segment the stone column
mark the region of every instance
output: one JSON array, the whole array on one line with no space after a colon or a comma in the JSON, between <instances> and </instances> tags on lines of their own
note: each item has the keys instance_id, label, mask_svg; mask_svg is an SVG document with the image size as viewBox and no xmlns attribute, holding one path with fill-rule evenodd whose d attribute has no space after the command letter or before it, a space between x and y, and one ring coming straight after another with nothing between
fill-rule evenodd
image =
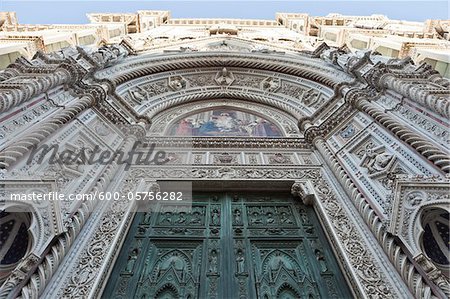
<instances>
[{"instance_id":1,"label":"stone column","mask_svg":"<svg viewBox=\"0 0 450 299\"><path fill-rule=\"evenodd\" d=\"M367 95L363 92L359 90L350 90L346 95L346 99L352 105L360 111L364 112L373 118L378 123L394 134L399 139L403 141L412 147L421 155L438 167L443 173L450 173L450 161L449 154L445 152L400 122L372 103L367 100Z\"/></svg>"},{"instance_id":2,"label":"stone column","mask_svg":"<svg viewBox=\"0 0 450 299\"><path fill-rule=\"evenodd\" d=\"M64 258L69 251L72 245L94 209L98 205L98 200L87 200L79 204L78 209L75 213L69 216L69 220L66 222L67 230L65 233L61 234L41 259L35 271L31 272L22 280L6 281L0 289L0 298L2 298L13 295L13 297L17 296L19 292L22 292L22 297L27 298L38 298L42 293ZM114 157L112 163L106 166L103 172L89 191L90 194L105 191L121 166L119 163L120 156L118 152L121 151L126 155L132 148L135 142L145 136L145 130L143 125L140 124L131 126L124 131L126 137L121 146ZM17 277L12 275L9 277Z\"/></svg>"},{"instance_id":3,"label":"stone column","mask_svg":"<svg viewBox=\"0 0 450 299\"><path fill-rule=\"evenodd\" d=\"M36 78L23 78L23 81L10 83L6 82L0 83L0 113L4 112L15 106L17 106L22 103L57 86L67 83L70 80L71 76L68 70L62 68L58 68L54 72L43 75L36 75ZM30 73L25 76L33 77L34 73Z\"/></svg>"},{"instance_id":4,"label":"stone column","mask_svg":"<svg viewBox=\"0 0 450 299\"><path fill-rule=\"evenodd\" d=\"M381 221L364 196L359 190L326 143L322 137L318 137L312 142L345 191L347 195L352 201L362 217L376 238L390 260L412 293L417 298L432 298L434 294L446 299L446 297L440 289L432 282L421 275L421 270L416 268L402 248L397 243L394 237L388 233Z\"/></svg>"},{"instance_id":5,"label":"stone column","mask_svg":"<svg viewBox=\"0 0 450 299\"><path fill-rule=\"evenodd\" d=\"M0 151L0 168L7 169L14 163L25 155L33 146L37 145L49 136L58 130L64 125L68 123L80 114L80 113L93 105L95 101L90 97L86 96L74 101L63 109L57 112L49 118L36 126L32 131L20 137L18 141Z\"/></svg>"},{"instance_id":6,"label":"stone column","mask_svg":"<svg viewBox=\"0 0 450 299\"><path fill-rule=\"evenodd\" d=\"M450 118L450 99L449 101L450 90L444 87L433 90L434 95L428 90L417 84L417 81L421 81L424 79L410 80L406 80L396 77L393 73L383 75L380 79L380 86L395 91L403 96L408 98L415 102L420 104L425 107L426 107L444 117ZM442 93L442 96L436 96L436 94ZM430 82L424 81L424 85Z\"/></svg>"}]
</instances>

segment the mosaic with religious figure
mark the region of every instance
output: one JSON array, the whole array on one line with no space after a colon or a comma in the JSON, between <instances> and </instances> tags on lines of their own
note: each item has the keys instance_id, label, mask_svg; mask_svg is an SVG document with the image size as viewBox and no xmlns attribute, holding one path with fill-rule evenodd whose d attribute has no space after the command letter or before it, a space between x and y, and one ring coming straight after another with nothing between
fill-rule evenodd
<instances>
[{"instance_id":1,"label":"mosaic with religious figure","mask_svg":"<svg viewBox=\"0 0 450 299\"><path fill-rule=\"evenodd\" d=\"M270 137L272 138L283 137L283 134L279 127L272 122L259 116L246 112L225 108L206 111L201 112L184 118L178 121L171 126L169 131L169 135L182 136L240 136L263 137Z\"/></svg>"}]
</instances>

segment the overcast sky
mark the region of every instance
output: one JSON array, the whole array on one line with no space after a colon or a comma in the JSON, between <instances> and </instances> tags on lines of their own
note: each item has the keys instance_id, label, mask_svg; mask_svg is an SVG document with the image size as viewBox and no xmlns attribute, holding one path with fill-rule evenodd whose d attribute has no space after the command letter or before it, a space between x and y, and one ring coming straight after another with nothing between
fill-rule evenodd
<instances>
[{"instance_id":1,"label":"overcast sky","mask_svg":"<svg viewBox=\"0 0 450 299\"><path fill-rule=\"evenodd\" d=\"M392 19L398 19L416 21L423 21L427 19L450 19L448 1L390 1L386 0L378 1L325 1L321 0L311 1L235 1L231 0L225 1L210 0L206 1L182 1L178 0L154 1L146 0L142 1L103 1L99 0L93 1L84 0L78 1L42 1L0 0L0 10L5 11L16 11L20 23L27 24L70 23L87 23L86 13L93 12L132 12L145 9L152 10L171 10L173 18L231 18L274 19L275 12L304 12L314 15L325 15L333 12L350 15L360 15L383 14Z\"/></svg>"}]
</instances>

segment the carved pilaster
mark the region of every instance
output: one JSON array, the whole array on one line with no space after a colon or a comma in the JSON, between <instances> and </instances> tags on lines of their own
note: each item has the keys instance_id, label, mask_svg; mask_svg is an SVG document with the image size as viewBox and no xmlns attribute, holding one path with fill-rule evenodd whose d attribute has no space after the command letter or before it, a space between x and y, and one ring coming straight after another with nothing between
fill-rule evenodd
<instances>
[{"instance_id":1,"label":"carved pilaster","mask_svg":"<svg viewBox=\"0 0 450 299\"><path fill-rule=\"evenodd\" d=\"M77 212L73 214L69 221L71 225L66 233L61 235L57 240L44 258L42 263L38 267L38 271L34 272L29 281L24 287L22 291L28 294L36 294L36 296L41 294L56 271L62 260L67 253L98 202L97 200L87 200L79 203ZM92 193L105 191L119 169L118 159L120 158L118 153L121 151L126 154L131 150L136 140L143 138L145 135L145 127L141 124L137 124L126 127L126 137L122 145L119 150L115 152L114 160L108 164L98 180L89 192Z\"/></svg>"},{"instance_id":2,"label":"carved pilaster","mask_svg":"<svg viewBox=\"0 0 450 299\"><path fill-rule=\"evenodd\" d=\"M418 134L415 133L400 122L372 103L367 98L369 97L368 93L361 90L351 90L346 95L346 100L359 110L365 112L381 125L391 132L401 140L405 142L416 150L420 154L435 165L445 173L450 173L450 160L448 154Z\"/></svg>"},{"instance_id":3,"label":"carved pilaster","mask_svg":"<svg viewBox=\"0 0 450 299\"><path fill-rule=\"evenodd\" d=\"M375 66L367 76L367 81L370 85L378 90L390 89L433 111L446 118L450 118L450 103L449 99L450 91L448 81L442 80L442 77L428 66L420 66L413 70L407 70L409 60L400 61L387 65L380 63ZM435 84L430 84L430 76L434 76L433 80Z\"/></svg>"},{"instance_id":4,"label":"carved pilaster","mask_svg":"<svg viewBox=\"0 0 450 299\"><path fill-rule=\"evenodd\" d=\"M0 167L7 169L14 163L21 158L35 145L37 145L46 138L58 130L64 125L68 123L79 115L83 111L93 105L93 101L91 97L84 97L79 100L77 100L57 113L49 119L41 123L29 133L24 136L21 136L20 139L9 146L0 151Z\"/></svg>"},{"instance_id":5,"label":"carved pilaster","mask_svg":"<svg viewBox=\"0 0 450 299\"><path fill-rule=\"evenodd\" d=\"M66 83L70 80L71 76L68 70L62 68L58 68L50 73L43 75L33 76L32 73L19 79L17 82L4 82L0 83L0 113L5 111L53 88ZM8 79L14 78L11 75Z\"/></svg>"},{"instance_id":6,"label":"carved pilaster","mask_svg":"<svg viewBox=\"0 0 450 299\"><path fill-rule=\"evenodd\" d=\"M390 260L412 293L418 298L431 298L433 290L437 289L432 282L422 276L420 272L410 260L401 247L397 245L394 237L387 232L380 218L376 214L364 196L353 182L350 177L326 144L325 140L321 138L317 138L314 143L318 151L332 171L353 203L372 232L380 244Z\"/></svg>"}]
</instances>

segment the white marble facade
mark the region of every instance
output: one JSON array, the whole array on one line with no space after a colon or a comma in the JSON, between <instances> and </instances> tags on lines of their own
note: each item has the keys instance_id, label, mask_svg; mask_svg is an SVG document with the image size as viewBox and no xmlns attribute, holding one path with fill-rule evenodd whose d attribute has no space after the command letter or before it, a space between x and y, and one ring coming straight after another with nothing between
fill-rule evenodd
<instances>
[{"instance_id":1,"label":"white marble facade","mask_svg":"<svg viewBox=\"0 0 450 299\"><path fill-rule=\"evenodd\" d=\"M322 44L309 51L306 47L289 48L254 38L265 26L252 30L229 25L189 39L168 44L158 42L157 34L161 29L132 35L121 42L89 50L77 48L49 55L38 53L33 60L19 59L0 74L0 162L2 169L1 208L5 213L19 208L25 213L2 216L2 224L12 219L27 229L1 227L7 241L0 250L5 262L0 265L0 298L95 298L101 295L133 216L132 207L128 201L58 201L35 204L10 200L13 192L44 192L79 193L143 191L159 180L225 181L232 186L260 182L287 183L295 195L314 207L355 297L362 298L445 298L450 295L448 250L449 176L450 168L448 127L450 83L426 64L415 65L411 59L390 59L371 52L355 52ZM77 163L39 163L37 159L27 162L33 145L53 144L76 152L80 148L129 151L135 141L151 143L168 154L169 160L162 165L133 165L128 169L114 161L106 165ZM6 253L19 234L23 234L17 256L6 258ZM283 28L270 28L270 36L286 39L295 33ZM196 31L172 23L172 30ZM240 37L234 37L233 30L249 30ZM192 128L208 133L194 135Z\"/></svg>"}]
</instances>

